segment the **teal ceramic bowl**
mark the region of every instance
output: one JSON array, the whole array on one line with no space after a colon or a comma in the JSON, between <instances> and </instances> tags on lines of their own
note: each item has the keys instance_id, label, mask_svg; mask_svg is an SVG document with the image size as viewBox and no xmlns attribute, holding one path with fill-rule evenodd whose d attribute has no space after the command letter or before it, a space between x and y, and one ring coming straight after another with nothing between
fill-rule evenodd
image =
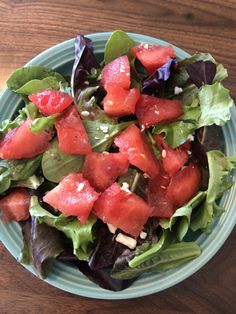
<instances>
[{"instance_id":1,"label":"teal ceramic bowl","mask_svg":"<svg viewBox=\"0 0 236 314\"><path fill-rule=\"evenodd\" d=\"M182 281L190 276L197 271L213 257L223 244L231 232L236 222L236 184L222 197L220 204L227 210L214 224L212 233L210 235L200 234L197 238L196 242L201 246L202 253L198 258L187 263L177 268L161 273L152 273L144 275L134 282L132 286L123 291L117 292L113 292L105 290L92 283L77 270L60 262L54 262L51 272L45 281L50 284L58 288L75 294L92 298L105 299L125 299L138 297L147 295L161 291ZM59 71L65 74L70 74L74 58L74 40L72 39L55 46L42 53L25 65L39 65L46 66ZM4 245L16 259L19 257L22 245L22 238L19 224L13 222L8 224L4 225L0 218L0 239ZM1 120L11 118L19 105L20 101L18 96L6 89L2 93L0 99L0 114ZM222 138L225 144L225 153L228 155L236 154L236 144L235 140L236 128L236 111L233 107L232 114L232 119L223 129ZM86 36L93 40L95 53L101 59L105 44L111 33L97 33ZM137 34L129 34L138 43L145 42L149 44L156 44L167 45L168 43L151 37ZM186 52L174 46L177 55L180 59L190 56ZM32 267L23 265L30 271L34 273Z\"/></svg>"}]
</instances>

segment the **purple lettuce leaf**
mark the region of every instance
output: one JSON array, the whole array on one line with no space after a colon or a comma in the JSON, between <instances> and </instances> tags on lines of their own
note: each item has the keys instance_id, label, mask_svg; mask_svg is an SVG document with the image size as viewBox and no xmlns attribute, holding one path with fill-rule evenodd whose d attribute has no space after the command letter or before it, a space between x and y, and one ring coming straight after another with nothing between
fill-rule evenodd
<instances>
[{"instance_id":1,"label":"purple lettuce leaf","mask_svg":"<svg viewBox=\"0 0 236 314\"><path fill-rule=\"evenodd\" d=\"M123 280L112 278L111 275L112 267L108 267L94 271L89 267L87 262L79 261L78 260L77 266L81 272L93 282L97 284L104 289L110 290L113 291L120 291L125 289L129 287L136 279L136 278L129 279L127 280Z\"/></svg>"},{"instance_id":2,"label":"purple lettuce leaf","mask_svg":"<svg viewBox=\"0 0 236 314\"><path fill-rule=\"evenodd\" d=\"M151 94L156 93L162 89L164 87L165 83L169 78L174 69L174 68L177 63L175 59L169 59L167 63L166 63L161 67L156 70L152 75L143 80L142 85L142 89L143 93L147 94Z\"/></svg>"},{"instance_id":3,"label":"purple lettuce leaf","mask_svg":"<svg viewBox=\"0 0 236 314\"><path fill-rule=\"evenodd\" d=\"M216 64L210 61L197 61L186 66L186 70L189 76L189 80L193 83L199 88L204 84L212 84L214 77L215 77L217 68L216 69Z\"/></svg>"},{"instance_id":4,"label":"purple lettuce leaf","mask_svg":"<svg viewBox=\"0 0 236 314\"><path fill-rule=\"evenodd\" d=\"M50 227L43 223L40 224L37 219L37 218L33 217L26 222L22 229L24 244L21 254L20 258L20 262L27 264L32 264L38 276L42 278L46 277L50 270L50 262L58 256L65 250L65 244L63 234L54 228Z\"/></svg>"},{"instance_id":5,"label":"purple lettuce leaf","mask_svg":"<svg viewBox=\"0 0 236 314\"><path fill-rule=\"evenodd\" d=\"M114 238L114 234L110 233L110 232L106 224L101 223L97 231L97 242L95 248L90 257L89 261L89 265L90 269L94 271L111 266L113 265L116 260L123 252L126 248L125 246L117 242L112 238Z\"/></svg>"},{"instance_id":6,"label":"purple lettuce leaf","mask_svg":"<svg viewBox=\"0 0 236 314\"><path fill-rule=\"evenodd\" d=\"M101 288L113 291L119 291L123 290L127 288L134 282L136 278L129 280L123 280L115 279L111 277L112 266L105 267L101 269L99 269L95 271L90 268L88 262L84 261L80 261L77 257L73 255L72 250L67 250L62 253L58 258L60 261L68 264L75 267L91 281L100 286Z\"/></svg>"},{"instance_id":7,"label":"purple lettuce leaf","mask_svg":"<svg viewBox=\"0 0 236 314\"><path fill-rule=\"evenodd\" d=\"M79 89L80 89L86 86L85 81L86 81L86 77L93 67L94 69L98 68L98 64L94 54L93 51L92 41L88 38L82 35L78 34L75 40L75 59L72 71L71 82L72 93L75 97L75 99L78 93Z\"/></svg>"}]
</instances>

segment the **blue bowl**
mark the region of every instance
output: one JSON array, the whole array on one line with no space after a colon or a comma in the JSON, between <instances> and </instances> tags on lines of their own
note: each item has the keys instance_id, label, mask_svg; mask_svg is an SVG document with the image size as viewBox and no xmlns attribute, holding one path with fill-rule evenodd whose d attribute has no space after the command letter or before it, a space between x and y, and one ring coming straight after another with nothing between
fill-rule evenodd
<instances>
[{"instance_id":1,"label":"blue bowl","mask_svg":"<svg viewBox=\"0 0 236 314\"><path fill-rule=\"evenodd\" d=\"M150 273L142 276L130 287L124 291L116 292L105 290L92 283L76 269L57 261L54 262L51 272L45 281L58 288L75 294L92 298L105 299L125 299L138 297L147 295L161 291L182 281L193 274L209 261L213 257L223 244L231 232L236 222L236 186L234 185L230 190L225 193L221 200L220 205L224 207L227 211L214 223L212 233L208 235L200 234L196 241L201 247L202 253L199 257L177 268L161 273ZM35 65L40 65L49 67L55 69L64 74L70 74L74 59L74 39L70 39L47 50L36 57L26 64L26 66ZM4 225L0 219L0 239L4 245L17 260L19 256L23 245L21 231L19 224L14 222L10 223ZM21 102L18 96L10 91L6 88L2 93L0 99L0 112L1 120L12 117ZM236 111L233 107L231 120L223 129L222 137L225 144L225 153L228 155L236 154L236 144L234 139L236 132ZM94 50L98 58L102 58L105 44L111 33L97 33L86 35L94 42ZM129 35L139 44L143 42L150 44L155 44L168 45L168 43L148 36L130 33ZM174 46L177 57L181 59L190 56L186 52ZM30 271L34 273L33 267L23 265Z\"/></svg>"}]
</instances>

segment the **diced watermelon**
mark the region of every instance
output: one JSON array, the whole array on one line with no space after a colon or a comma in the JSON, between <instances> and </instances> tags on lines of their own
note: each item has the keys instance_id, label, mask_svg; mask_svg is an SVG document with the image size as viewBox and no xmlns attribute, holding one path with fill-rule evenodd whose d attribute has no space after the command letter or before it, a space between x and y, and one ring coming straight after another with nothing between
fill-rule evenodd
<instances>
[{"instance_id":1,"label":"diced watermelon","mask_svg":"<svg viewBox=\"0 0 236 314\"><path fill-rule=\"evenodd\" d=\"M99 195L91 186L88 180L84 179L82 174L78 173L72 173L63 178L62 180L55 188L51 190L43 197L43 201L47 203L64 214L66 216L77 216L81 223L85 223L92 209L94 202L98 199Z\"/></svg>"},{"instance_id":2,"label":"diced watermelon","mask_svg":"<svg viewBox=\"0 0 236 314\"><path fill-rule=\"evenodd\" d=\"M49 141L51 140L53 135L51 130L44 130L37 133L33 133L30 128L32 124L32 120L29 119L24 122L18 127L14 129L8 131L8 133L1 138L0 143L0 158L5 159L14 159L31 158L36 156L42 153L47 149L49 145Z\"/></svg>"},{"instance_id":3,"label":"diced watermelon","mask_svg":"<svg viewBox=\"0 0 236 314\"><path fill-rule=\"evenodd\" d=\"M106 152L102 153L92 153L86 156L86 157L83 169L83 175L97 191L101 192L108 188L116 179L118 177L123 175L127 172L129 164L128 160L125 156L120 153L109 153Z\"/></svg>"},{"instance_id":4,"label":"diced watermelon","mask_svg":"<svg viewBox=\"0 0 236 314\"><path fill-rule=\"evenodd\" d=\"M40 112L46 116L51 115L56 113L60 113L65 109L71 104L73 103L73 98L67 94L67 93L55 90L49 89L33 94L27 97L39 108Z\"/></svg>"},{"instance_id":5,"label":"diced watermelon","mask_svg":"<svg viewBox=\"0 0 236 314\"><path fill-rule=\"evenodd\" d=\"M91 153L92 149L89 139L83 124L77 111L74 106L70 106L72 107L67 108L63 114L63 115L57 118L55 125L57 132L59 143L59 149L65 153L70 154L78 154L85 155Z\"/></svg>"},{"instance_id":6,"label":"diced watermelon","mask_svg":"<svg viewBox=\"0 0 236 314\"><path fill-rule=\"evenodd\" d=\"M148 72L150 76L154 71L162 66L167 63L170 58L174 58L175 54L174 50L172 46L165 46L155 45L149 46L146 44L142 44L139 46L135 46L131 48L131 50L134 56L141 62Z\"/></svg>"},{"instance_id":7,"label":"diced watermelon","mask_svg":"<svg viewBox=\"0 0 236 314\"><path fill-rule=\"evenodd\" d=\"M164 171L168 173L171 176L176 172L182 168L187 161L189 156L187 152L184 148L184 146L181 147L181 146L174 149L169 146L164 140L162 136L162 135L157 134L153 135L153 136L156 142L161 153L161 161Z\"/></svg>"},{"instance_id":8,"label":"diced watermelon","mask_svg":"<svg viewBox=\"0 0 236 314\"><path fill-rule=\"evenodd\" d=\"M133 193L122 190L117 182L116 182L106 190L95 203L94 208L94 212L104 223L108 223L113 225L118 228L119 228L133 236L136 237L139 235L152 211L146 202L140 197Z\"/></svg>"},{"instance_id":9,"label":"diced watermelon","mask_svg":"<svg viewBox=\"0 0 236 314\"><path fill-rule=\"evenodd\" d=\"M103 87L107 90L109 86L111 86L115 84L123 88L128 90L130 86L130 66L128 58L125 54L124 56L117 58L108 64L104 67L101 73L101 80Z\"/></svg>"},{"instance_id":10,"label":"diced watermelon","mask_svg":"<svg viewBox=\"0 0 236 314\"><path fill-rule=\"evenodd\" d=\"M168 186L166 195L168 199L170 199L174 206L177 208L181 207L195 196L199 190L201 186L201 172L198 165L193 163L192 163L188 165L188 166L181 170L175 173L171 178L169 186Z\"/></svg>"},{"instance_id":11,"label":"diced watermelon","mask_svg":"<svg viewBox=\"0 0 236 314\"><path fill-rule=\"evenodd\" d=\"M16 188L8 194L2 198L0 200L0 210L2 210L2 216L4 223L8 222L12 220L14 221L18 221L27 220L29 217L30 197L29 193L26 189L22 188Z\"/></svg>"},{"instance_id":12,"label":"diced watermelon","mask_svg":"<svg viewBox=\"0 0 236 314\"><path fill-rule=\"evenodd\" d=\"M174 214L175 210L183 206L197 194L200 188L201 184L201 173L199 168L197 164L192 163L183 169L178 171L171 177L168 176L168 174L162 171L160 174L153 179L149 181L148 185L147 194L148 202L153 211L152 216L156 216L162 218L169 218Z\"/></svg>"},{"instance_id":13,"label":"diced watermelon","mask_svg":"<svg viewBox=\"0 0 236 314\"><path fill-rule=\"evenodd\" d=\"M169 175L164 172L160 172L156 177L148 181L147 196L148 202L153 211L151 216L155 216L161 218L168 218L172 216L175 210L175 209L172 203L166 196L166 191L170 181Z\"/></svg>"},{"instance_id":14,"label":"diced watermelon","mask_svg":"<svg viewBox=\"0 0 236 314\"><path fill-rule=\"evenodd\" d=\"M138 127L134 125L130 125L128 128L115 138L115 143L119 148L121 153L126 156L130 163L143 171L151 177L155 177L158 173L160 168L159 163L153 152L151 147L147 141L145 137Z\"/></svg>"},{"instance_id":15,"label":"diced watermelon","mask_svg":"<svg viewBox=\"0 0 236 314\"><path fill-rule=\"evenodd\" d=\"M135 112L136 104L140 96L140 93L138 89L134 88L130 90L127 90L123 88L118 85L110 85L108 89L107 90L108 92L103 101L104 106L104 110L108 115L118 117L128 115Z\"/></svg>"},{"instance_id":16,"label":"diced watermelon","mask_svg":"<svg viewBox=\"0 0 236 314\"><path fill-rule=\"evenodd\" d=\"M149 127L158 123L170 122L175 120L183 114L183 110L181 105L181 101L177 100L163 99L148 95L142 94L141 95L138 102L136 105L136 109L135 113L137 117L139 124L140 128L143 129L149 128Z\"/></svg>"}]
</instances>

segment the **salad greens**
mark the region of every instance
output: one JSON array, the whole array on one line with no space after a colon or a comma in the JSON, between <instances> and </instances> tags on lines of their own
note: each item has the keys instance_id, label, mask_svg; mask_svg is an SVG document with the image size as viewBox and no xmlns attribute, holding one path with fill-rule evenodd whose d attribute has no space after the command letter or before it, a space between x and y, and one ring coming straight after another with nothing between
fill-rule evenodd
<instances>
[{"instance_id":1,"label":"salad greens","mask_svg":"<svg viewBox=\"0 0 236 314\"><path fill-rule=\"evenodd\" d=\"M105 46L104 55L104 60L105 64L107 64L117 58L124 55L127 55L131 63L134 59L134 58L131 52L131 47L135 46L135 41L131 38L124 32L119 30L115 31L114 31L108 40Z\"/></svg>"},{"instance_id":2,"label":"salad greens","mask_svg":"<svg viewBox=\"0 0 236 314\"><path fill-rule=\"evenodd\" d=\"M19 186L20 182L23 182L25 186L26 184L35 186L39 186L42 180L35 175L40 165L42 157L43 156L39 155L30 159L12 160L8 160L0 159L0 193L7 191L11 187L15 186ZM34 176L34 182L36 183L32 184L32 176ZM28 181L31 180L31 184L30 181Z\"/></svg>"},{"instance_id":3,"label":"salad greens","mask_svg":"<svg viewBox=\"0 0 236 314\"><path fill-rule=\"evenodd\" d=\"M71 172L79 172L82 168L84 160L84 156L80 155L72 155L66 154L60 150L58 146L58 141L56 137L51 143L49 149L44 152L42 159L42 169L44 177L48 180L52 182L56 183L60 182L62 178L69 174Z\"/></svg>"},{"instance_id":4,"label":"salad greens","mask_svg":"<svg viewBox=\"0 0 236 314\"><path fill-rule=\"evenodd\" d=\"M42 117L34 119L33 124L32 122L31 130L33 133L37 133L45 129L51 128L55 124L56 118L61 114L53 114L53 115L46 117Z\"/></svg>"},{"instance_id":5,"label":"salad greens","mask_svg":"<svg viewBox=\"0 0 236 314\"><path fill-rule=\"evenodd\" d=\"M146 272L150 272L157 271L161 272L176 267L185 262L195 258L199 256L201 252L199 246L194 242L181 242L171 244L167 247L161 250L157 250L156 254L154 254L148 259L142 263L137 266L132 268L128 266L129 261L129 257L125 256L125 255L118 258L114 265L112 273L112 277L118 279L128 279L136 277Z\"/></svg>"},{"instance_id":6,"label":"salad greens","mask_svg":"<svg viewBox=\"0 0 236 314\"><path fill-rule=\"evenodd\" d=\"M59 82L64 83L62 84L67 84L65 78L59 73L51 69L46 67L36 66L26 67L17 69L10 77L7 81L7 85L9 89L14 91L20 94L28 95L42 90L46 88L54 88L59 89Z\"/></svg>"},{"instance_id":7,"label":"salad greens","mask_svg":"<svg viewBox=\"0 0 236 314\"><path fill-rule=\"evenodd\" d=\"M109 118L110 119L101 119L93 121L87 120L84 121L84 125L92 145L92 148L97 152L101 152L105 151L109 149L113 141L115 136L121 131L125 129L130 125L133 124L133 121L124 122L120 123L113 123L116 121L114 121Z\"/></svg>"},{"instance_id":8,"label":"salad greens","mask_svg":"<svg viewBox=\"0 0 236 314\"><path fill-rule=\"evenodd\" d=\"M40 206L38 200L36 196L32 196L31 199L30 211L31 217L36 217L39 223L43 223L56 229L64 233L66 237L72 240L73 247L73 251L74 255L78 257L81 260L88 260L92 249L91 245L94 240L93 230L92 229L97 219L93 214L88 219L85 224L81 224L76 218L72 217L65 217L64 215L56 216L47 211Z\"/></svg>"},{"instance_id":9,"label":"salad greens","mask_svg":"<svg viewBox=\"0 0 236 314\"><path fill-rule=\"evenodd\" d=\"M192 83L193 83L199 88L204 84L212 84L214 78L216 74L216 64L210 61L198 61L194 63L192 63L187 65L186 70Z\"/></svg>"},{"instance_id":10,"label":"salad greens","mask_svg":"<svg viewBox=\"0 0 236 314\"><path fill-rule=\"evenodd\" d=\"M71 87L72 95L74 96L75 102L79 94L79 89L80 91L81 87L85 87L86 85L85 83L87 75L94 69L98 68L98 64L96 60L95 56L93 52L92 41L89 39L81 35L78 35L75 40L75 59L72 71L71 80Z\"/></svg>"},{"instance_id":11,"label":"salad greens","mask_svg":"<svg viewBox=\"0 0 236 314\"><path fill-rule=\"evenodd\" d=\"M39 220L35 217L31 217L31 220L26 222L26 223L23 227L23 232L24 246L22 250L21 255L19 259L21 263L28 264L33 264L38 276L42 278L46 277L50 270L50 260L54 259L58 256L65 250L65 246L62 240L61 234L57 229L51 228L47 225L39 222Z\"/></svg>"},{"instance_id":12,"label":"salad greens","mask_svg":"<svg viewBox=\"0 0 236 314\"><path fill-rule=\"evenodd\" d=\"M94 55L92 41L80 34L75 38L75 58L69 84L67 79L60 73L46 67L36 66L24 67L16 70L7 81L8 88L20 95L25 104L12 118L1 122L0 131L0 210L5 210L7 197L19 188L28 192L30 205L28 209L30 216L22 226L24 244L20 259L21 263L32 264L40 277L45 278L50 270L50 262L56 259L71 263L90 279L106 289L117 291L127 288L139 276L146 272L162 272L179 266L201 255L201 248L191 238L192 234L196 235L200 232L209 233L216 220L224 211L219 204L220 198L234 183L230 173L236 166L236 156L226 156L219 145L211 151L205 142L200 140L202 129L209 142L213 142L213 133L205 132L212 125L223 126L229 121L233 102L228 90L221 83L227 76L227 70L208 53L198 53L183 60L170 56L151 73L146 64L133 51L136 42L124 32L119 30L112 33L105 46L103 62ZM136 163L131 163L137 156L126 159L129 166L114 179L123 194L133 195L151 208L152 213L143 225L143 231L135 237L117 226L104 222L105 213L99 220L95 206L81 224L79 215L72 215L71 210L77 201L72 190L73 182L67 185L72 188L65 191L71 200L69 211L65 212L46 200L52 190L60 190L56 198L62 199L61 184L73 176L84 176L90 154L97 153L98 167L95 158L89 173L97 170L96 179L105 180L120 165L118 158L112 167L108 164L105 172L99 156L105 159L107 155L119 156L124 154L115 140L120 134L124 134L131 125L142 134L131 149L126 142L125 151L135 151L140 144L144 152L150 145L150 153L158 164L163 178L169 180L167 186L160 184L164 191L169 188L172 177L164 167L163 159L171 159L166 149L170 147L172 154L181 152L187 154L187 159L176 172L180 172L191 165L198 167L201 178L197 192L180 206L176 206L172 214L153 217L155 209L150 201L150 183L158 177L153 178ZM134 110L129 114L107 114L106 101L109 91L104 81L103 69L120 57L126 57L130 73L125 73L127 69L121 64L119 74L114 65L114 86L119 80L118 75L128 75L130 90L122 86L125 96L136 88L137 95L181 101L182 114L171 120L166 119L161 123L155 123L145 130L140 126L138 114ZM29 130L33 137L29 143L20 139L20 147L33 145L37 137L52 134L45 147L35 157L18 159L12 158L4 158L4 145L14 138L19 127L29 120L33 120ZM27 96L39 93L47 89L57 91L63 94L62 104L65 99L70 101L68 106L46 115L41 113L39 104L31 102ZM64 135L65 141L72 138L68 149L73 148L82 137L81 146L87 141L82 134L82 130L87 135L90 148L86 153L71 153L63 150L57 123L65 112L69 114L68 133ZM86 177L90 189L98 200L110 189L100 190ZM90 202L93 195L88 192L79 198L80 206L77 210L82 210L85 202ZM156 139L157 134L162 136L167 148L161 151ZM77 136L73 138L73 122L77 115ZM80 193L87 183L81 182L76 186L76 192ZM126 207L125 217L120 217L117 212L117 220L127 219L130 208ZM117 199L117 209L122 206L122 199ZM157 199L166 196L162 190ZM145 154L140 153L138 159L146 158ZM134 207L138 210L140 205L133 203ZM145 44L138 48L149 49ZM122 236L126 241L117 241ZM188 143L186 149L180 145ZM166 207L165 198L161 205ZM44 100L38 98L41 106ZM114 98L108 98L112 105ZM127 100L122 98L119 105ZM50 100L46 105L50 107Z\"/></svg>"},{"instance_id":13,"label":"salad greens","mask_svg":"<svg viewBox=\"0 0 236 314\"><path fill-rule=\"evenodd\" d=\"M200 90L198 94L199 104L200 104L201 114L198 123L198 128L205 126L208 126L214 124L222 126L230 119L230 109L234 104L233 100L229 95L229 90L223 87L222 83L217 82L212 85L204 85Z\"/></svg>"},{"instance_id":14,"label":"salad greens","mask_svg":"<svg viewBox=\"0 0 236 314\"><path fill-rule=\"evenodd\" d=\"M185 205L182 207L178 208L169 220L165 219L161 219L160 221L160 225L165 229L170 229L172 232L175 227L175 229L176 234L178 241L182 241L188 230L190 225L192 212L198 205L202 203L206 196L206 192L201 190L198 194Z\"/></svg>"},{"instance_id":15,"label":"salad greens","mask_svg":"<svg viewBox=\"0 0 236 314\"><path fill-rule=\"evenodd\" d=\"M226 157L222 152L217 150L207 152L208 165L209 169L209 179L208 188L206 192L206 199L204 203L200 207L197 211L193 218L191 222L191 229L194 231L201 229L206 232L210 232L210 227L213 222L214 218L218 216L219 208L216 202L223 194L227 190L232 186L232 182L233 181L229 182L228 175L232 169L234 169L236 165L236 156L232 157Z\"/></svg>"}]
</instances>

